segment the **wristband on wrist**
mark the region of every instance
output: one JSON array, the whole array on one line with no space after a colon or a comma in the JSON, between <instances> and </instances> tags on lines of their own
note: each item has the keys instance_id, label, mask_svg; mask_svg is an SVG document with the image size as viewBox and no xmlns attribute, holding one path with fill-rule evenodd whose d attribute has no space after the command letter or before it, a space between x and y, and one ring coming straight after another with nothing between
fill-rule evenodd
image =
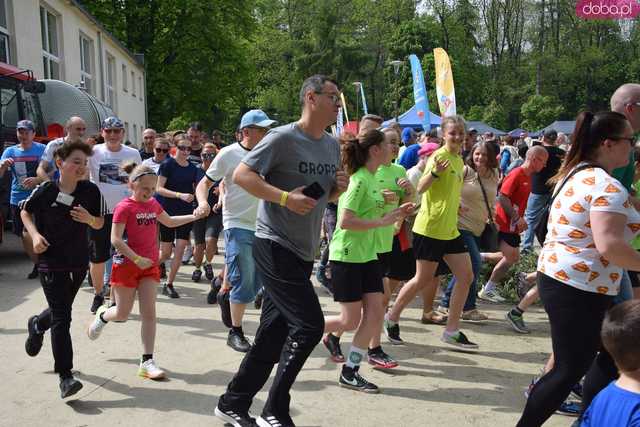
<instances>
[{"instance_id":1,"label":"wristband on wrist","mask_svg":"<svg viewBox=\"0 0 640 427\"><path fill-rule=\"evenodd\" d=\"M136 255L133 259L134 264L138 265L139 261L140 263L141 257L138 255Z\"/></svg>"},{"instance_id":2,"label":"wristband on wrist","mask_svg":"<svg viewBox=\"0 0 640 427\"><path fill-rule=\"evenodd\" d=\"M434 172L432 171L430 172L433 177L436 178L437 178L441 177Z\"/></svg>"},{"instance_id":3,"label":"wristband on wrist","mask_svg":"<svg viewBox=\"0 0 640 427\"><path fill-rule=\"evenodd\" d=\"M178 199L180 199L180 194L179 192L175 192L175 197Z\"/></svg>"},{"instance_id":4,"label":"wristband on wrist","mask_svg":"<svg viewBox=\"0 0 640 427\"><path fill-rule=\"evenodd\" d=\"M88 224L89 226L93 226L94 225L96 220L95 217L91 216L89 221Z\"/></svg>"},{"instance_id":5,"label":"wristband on wrist","mask_svg":"<svg viewBox=\"0 0 640 427\"><path fill-rule=\"evenodd\" d=\"M281 195L280 201L279 205L285 207L286 205L286 203L288 199L289 192L283 191Z\"/></svg>"}]
</instances>

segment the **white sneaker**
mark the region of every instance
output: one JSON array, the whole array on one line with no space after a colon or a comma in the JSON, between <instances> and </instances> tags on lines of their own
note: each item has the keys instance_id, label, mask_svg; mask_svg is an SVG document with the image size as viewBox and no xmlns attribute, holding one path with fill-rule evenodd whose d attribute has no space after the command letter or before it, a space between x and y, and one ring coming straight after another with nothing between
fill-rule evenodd
<instances>
[{"instance_id":1,"label":"white sneaker","mask_svg":"<svg viewBox=\"0 0 640 427\"><path fill-rule=\"evenodd\" d=\"M496 290L486 290L486 287L483 287L481 291L477 294L478 298L482 299L482 300L494 303L503 303L506 301L505 298L501 297Z\"/></svg>"},{"instance_id":2,"label":"white sneaker","mask_svg":"<svg viewBox=\"0 0 640 427\"><path fill-rule=\"evenodd\" d=\"M146 360L148 361L141 362L138 372L138 376L154 380L164 379L166 375L165 376L165 372L158 367L153 359Z\"/></svg>"},{"instance_id":3,"label":"white sneaker","mask_svg":"<svg viewBox=\"0 0 640 427\"><path fill-rule=\"evenodd\" d=\"M87 333L88 337L92 340L96 340L100 335L102 330L106 324L99 316L106 311L108 306L102 304L96 311L94 319L87 329Z\"/></svg>"}]
</instances>

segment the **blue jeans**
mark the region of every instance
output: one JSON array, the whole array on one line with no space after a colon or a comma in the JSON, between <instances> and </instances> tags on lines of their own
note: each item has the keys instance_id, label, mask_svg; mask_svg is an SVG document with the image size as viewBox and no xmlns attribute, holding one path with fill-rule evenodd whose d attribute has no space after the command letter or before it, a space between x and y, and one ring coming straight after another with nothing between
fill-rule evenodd
<instances>
[{"instance_id":1,"label":"blue jeans","mask_svg":"<svg viewBox=\"0 0 640 427\"><path fill-rule=\"evenodd\" d=\"M238 228L231 228L224 231L225 243L225 263L227 267L227 280L232 286L230 293L230 302L236 304L246 304L254 301L258 291L262 287L260 277L256 272L256 268L253 253L253 245L255 237L255 231Z\"/></svg>"},{"instance_id":2,"label":"blue jeans","mask_svg":"<svg viewBox=\"0 0 640 427\"><path fill-rule=\"evenodd\" d=\"M546 205L552 194L538 194L530 193L525 213L525 220L528 227L525 233L522 250L532 250L534 242L535 230Z\"/></svg>"},{"instance_id":3,"label":"blue jeans","mask_svg":"<svg viewBox=\"0 0 640 427\"><path fill-rule=\"evenodd\" d=\"M468 295L463 310L466 311L476 309L477 279L481 269L482 261L479 246L479 238L469 231L460 229L460 233L469 251L474 278L470 286ZM448 308L451 295L456 282L455 276L453 277L448 285L440 305Z\"/></svg>"}]
</instances>

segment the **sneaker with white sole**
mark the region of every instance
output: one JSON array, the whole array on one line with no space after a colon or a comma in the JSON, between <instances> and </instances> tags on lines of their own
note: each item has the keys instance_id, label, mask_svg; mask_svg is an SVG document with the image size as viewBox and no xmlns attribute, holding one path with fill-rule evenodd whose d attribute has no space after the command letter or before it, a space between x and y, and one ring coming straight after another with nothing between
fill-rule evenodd
<instances>
[{"instance_id":1,"label":"sneaker with white sole","mask_svg":"<svg viewBox=\"0 0 640 427\"><path fill-rule=\"evenodd\" d=\"M486 286L477 294L478 298L482 299L482 300L494 303L503 303L507 300L500 296L496 290L486 290Z\"/></svg>"},{"instance_id":2,"label":"sneaker with white sole","mask_svg":"<svg viewBox=\"0 0 640 427\"><path fill-rule=\"evenodd\" d=\"M528 328L525 323L522 315L518 316L514 315L511 310L505 314L505 319L514 330L519 333L524 334L528 334L531 332Z\"/></svg>"},{"instance_id":3,"label":"sneaker with white sole","mask_svg":"<svg viewBox=\"0 0 640 427\"><path fill-rule=\"evenodd\" d=\"M394 345L404 345L404 341L400 338L400 329L398 323L393 324L389 320L385 319L384 322L384 326L385 332L390 343Z\"/></svg>"},{"instance_id":4,"label":"sneaker with white sole","mask_svg":"<svg viewBox=\"0 0 640 427\"><path fill-rule=\"evenodd\" d=\"M461 349L474 350L479 348L478 344L474 343L469 340L465 334L459 331L455 335L451 335L444 330L441 340L444 343L452 347L455 347Z\"/></svg>"},{"instance_id":5,"label":"sneaker with white sole","mask_svg":"<svg viewBox=\"0 0 640 427\"><path fill-rule=\"evenodd\" d=\"M486 314L476 309L470 309L472 310L463 311L461 318L463 321L474 322L483 322L488 320L490 317Z\"/></svg>"},{"instance_id":6,"label":"sneaker with white sole","mask_svg":"<svg viewBox=\"0 0 640 427\"><path fill-rule=\"evenodd\" d=\"M103 329L107 323L102 320L100 316L108 309L105 305L101 305L96 311L94 319L88 327L87 332L88 337L92 340L96 340L100 335Z\"/></svg>"},{"instance_id":7,"label":"sneaker with white sole","mask_svg":"<svg viewBox=\"0 0 640 427\"><path fill-rule=\"evenodd\" d=\"M264 413L256 419L256 425L259 427L295 427L295 425L289 416L286 418L282 416L277 417L271 414Z\"/></svg>"},{"instance_id":8,"label":"sneaker with white sole","mask_svg":"<svg viewBox=\"0 0 640 427\"><path fill-rule=\"evenodd\" d=\"M343 367L339 379L339 386L362 392L375 394L380 392L379 388L375 384L371 383L362 377L359 373L359 365L353 368L343 365Z\"/></svg>"},{"instance_id":9,"label":"sneaker with white sole","mask_svg":"<svg viewBox=\"0 0 640 427\"><path fill-rule=\"evenodd\" d=\"M149 359L141 363L138 372L138 376L149 379L156 380L164 379L166 376L165 372L156 365L154 359Z\"/></svg>"},{"instance_id":10,"label":"sneaker with white sole","mask_svg":"<svg viewBox=\"0 0 640 427\"><path fill-rule=\"evenodd\" d=\"M217 405L214 412L217 417L234 427L253 427L257 425L255 419L251 417L248 412L244 412L235 411L230 409L224 410Z\"/></svg>"}]
</instances>

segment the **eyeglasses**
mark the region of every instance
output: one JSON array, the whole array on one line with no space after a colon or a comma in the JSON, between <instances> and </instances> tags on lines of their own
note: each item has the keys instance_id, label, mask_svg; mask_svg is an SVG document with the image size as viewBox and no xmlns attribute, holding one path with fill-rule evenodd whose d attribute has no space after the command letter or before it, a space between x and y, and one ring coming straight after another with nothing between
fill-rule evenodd
<instances>
[{"instance_id":1,"label":"eyeglasses","mask_svg":"<svg viewBox=\"0 0 640 427\"><path fill-rule=\"evenodd\" d=\"M321 91L317 91L314 93L327 96L334 104L340 103L341 102L341 98L339 94L322 92Z\"/></svg>"},{"instance_id":2,"label":"eyeglasses","mask_svg":"<svg viewBox=\"0 0 640 427\"><path fill-rule=\"evenodd\" d=\"M176 148L181 151L189 151L189 152L191 151L191 147L187 146L177 146Z\"/></svg>"},{"instance_id":3,"label":"eyeglasses","mask_svg":"<svg viewBox=\"0 0 640 427\"><path fill-rule=\"evenodd\" d=\"M165 154L169 152L169 149L167 149L155 148L155 152L158 153L165 153Z\"/></svg>"},{"instance_id":4,"label":"eyeglasses","mask_svg":"<svg viewBox=\"0 0 640 427\"><path fill-rule=\"evenodd\" d=\"M201 156L203 160L211 160L215 158L215 153L204 153L206 154L202 154Z\"/></svg>"},{"instance_id":5,"label":"eyeglasses","mask_svg":"<svg viewBox=\"0 0 640 427\"><path fill-rule=\"evenodd\" d=\"M112 129L103 129L104 132L108 134L115 133L119 133L123 130L118 128L114 128Z\"/></svg>"},{"instance_id":6,"label":"eyeglasses","mask_svg":"<svg viewBox=\"0 0 640 427\"><path fill-rule=\"evenodd\" d=\"M635 138L631 137L611 137L609 138L618 141L627 141L630 145L634 145L635 141Z\"/></svg>"}]
</instances>

